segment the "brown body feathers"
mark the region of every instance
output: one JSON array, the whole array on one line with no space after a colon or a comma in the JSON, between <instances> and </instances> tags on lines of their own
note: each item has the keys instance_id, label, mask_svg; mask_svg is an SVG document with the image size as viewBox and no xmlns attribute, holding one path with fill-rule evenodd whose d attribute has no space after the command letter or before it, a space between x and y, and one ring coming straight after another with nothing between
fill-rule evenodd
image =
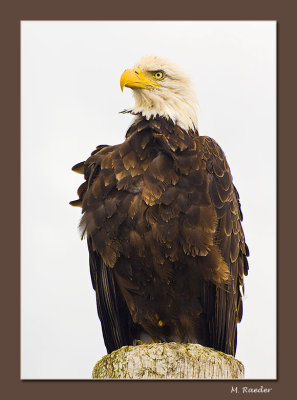
<instances>
[{"instance_id":1,"label":"brown body feathers","mask_svg":"<svg viewBox=\"0 0 297 400\"><path fill-rule=\"evenodd\" d=\"M248 251L241 225L242 217L238 194L232 182L232 177L223 152L213 139L200 137L197 132L183 130L171 121L161 117L146 119L139 117L127 132L126 139L122 144L113 146L98 146L89 159L72 168L77 172L85 174L85 181L78 190L79 199L71 203L84 209L80 227L87 236L92 281L97 297L97 305L107 351L110 352L124 345L131 345L146 335L155 340L198 343L234 355L236 350L236 325L242 318L241 286L243 288L243 277L248 271Z\"/></svg>"}]
</instances>

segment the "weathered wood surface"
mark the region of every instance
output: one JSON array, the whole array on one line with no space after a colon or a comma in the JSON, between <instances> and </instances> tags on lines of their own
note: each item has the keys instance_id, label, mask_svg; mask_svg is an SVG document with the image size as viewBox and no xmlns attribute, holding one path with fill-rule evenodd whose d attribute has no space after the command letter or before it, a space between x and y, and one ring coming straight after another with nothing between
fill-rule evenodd
<instances>
[{"instance_id":1,"label":"weathered wood surface","mask_svg":"<svg viewBox=\"0 0 297 400\"><path fill-rule=\"evenodd\" d=\"M145 345L131 346L124 347L100 359L94 367L92 377L96 379L178 379L240 379L244 378L244 368L243 364L232 356L217 351L197 344L157 343Z\"/></svg>"}]
</instances>

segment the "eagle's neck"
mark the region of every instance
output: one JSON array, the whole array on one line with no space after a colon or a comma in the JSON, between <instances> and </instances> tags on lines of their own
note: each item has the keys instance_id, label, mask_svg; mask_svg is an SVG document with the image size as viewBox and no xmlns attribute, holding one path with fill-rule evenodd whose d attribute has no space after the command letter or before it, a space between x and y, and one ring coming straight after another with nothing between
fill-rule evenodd
<instances>
[{"instance_id":1,"label":"eagle's neck","mask_svg":"<svg viewBox=\"0 0 297 400\"><path fill-rule=\"evenodd\" d=\"M133 90L135 100L135 104L132 110L135 113L140 114L147 119L154 118L158 115L172 121L186 131L190 130L194 131L198 130L198 123L196 107L196 100L193 94L188 92L178 93L173 93L163 88L158 91L153 91L138 89Z\"/></svg>"},{"instance_id":2,"label":"eagle's neck","mask_svg":"<svg viewBox=\"0 0 297 400\"><path fill-rule=\"evenodd\" d=\"M135 134L137 135L148 130L150 130L152 134L152 138L154 137L164 141L165 144L166 142L173 151L177 150L182 151L196 146L194 143L197 138L199 134L197 129L184 129L177 124L169 118L166 118L158 115L154 117L146 118L140 113L136 113L131 110L125 110L121 113L130 113L136 117L126 133L126 139L128 139Z\"/></svg>"}]
</instances>

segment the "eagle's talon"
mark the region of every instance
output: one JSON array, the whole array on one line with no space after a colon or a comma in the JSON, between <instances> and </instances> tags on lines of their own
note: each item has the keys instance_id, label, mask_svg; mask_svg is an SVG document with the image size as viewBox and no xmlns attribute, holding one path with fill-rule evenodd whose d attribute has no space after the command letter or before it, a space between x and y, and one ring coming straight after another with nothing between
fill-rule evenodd
<instances>
[{"instance_id":1,"label":"eagle's talon","mask_svg":"<svg viewBox=\"0 0 297 400\"><path fill-rule=\"evenodd\" d=\"M144 342L140 340L136 340L135 343L135 345L149 345L151 344L162 343L162 340L160 339L152 339L152 341L150 342Z\"/></svg>"}]
</instances>

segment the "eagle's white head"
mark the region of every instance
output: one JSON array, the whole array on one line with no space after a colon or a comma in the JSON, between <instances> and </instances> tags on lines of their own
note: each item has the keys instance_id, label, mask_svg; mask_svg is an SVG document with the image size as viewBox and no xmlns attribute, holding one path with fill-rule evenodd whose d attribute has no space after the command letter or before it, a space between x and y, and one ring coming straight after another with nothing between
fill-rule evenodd
<instances>
[{"instance_id":1,"label":"eagle's white head","mask_svg":"<svg viewBox=\"0 0 297 400\"><path fill-rule=\"evenodd\" d=\"M122 91L125 86L133 89L135 104L132 110L135 113L140 113L148 119L157 115L163 116L171 119L183 129L198 129L197 124L197 99L190 79L178 66L169 60L161 57L153 56L145 56L132 68L124 71L121 77L120 83Z\"/></svg>"}]
</instances>

